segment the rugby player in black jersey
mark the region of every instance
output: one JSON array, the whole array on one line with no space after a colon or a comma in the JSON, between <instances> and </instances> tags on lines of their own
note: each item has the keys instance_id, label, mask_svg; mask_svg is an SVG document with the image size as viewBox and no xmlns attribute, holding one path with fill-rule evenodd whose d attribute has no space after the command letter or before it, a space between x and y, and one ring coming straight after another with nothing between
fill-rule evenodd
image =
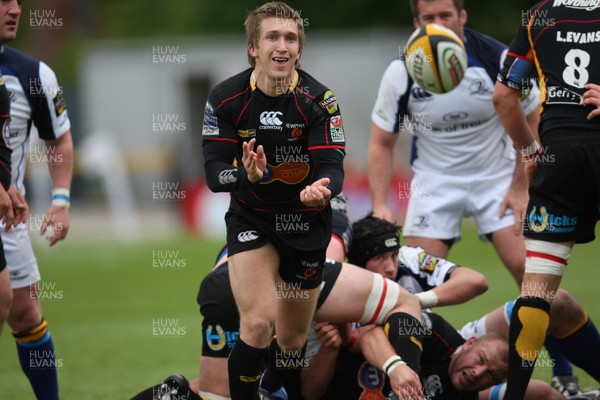
<instances>
[{"instance_id":1,"label":"rugby player in black jersey","mask_svg":"<svg viewBox=\"0 0 600 400\"><path fill-rule=\"evenodd\" d=\"M231 201L226 217L231 285L240 314L240 336L229 358L231 398L245 400L253 398L258 391L262 360L275 327L279 346L286 353L300 358L314 312L325 259L325 253L331 234L331 211L328 200L342 191L345 139L338 103L333 92L298 67L304 41L304 21L299 12L282 2L269 2L248 13L245 23L248 42L247 53L251 67L219 84L211 91L205 108L203 130L203 151L207 184L213 192L231 192ZM285 300L307 295L307 301ZM263 382L267 390L274 390L267 382ZM282 295L279 299L275 289L280 288Z\"/></svg>"},{"instance_id":2,"label":"rugby player in black jersey","mask_svg":"<svg viewBox=\"0 0 600 400\"><path fill-rule=\"evenodd\" d=\"M591 242L595 238L594 229L600 215L600 119L594 116L594 87L588 84L600 82L600 6L598 1L553 1L543 0L528 10L511 45L495 88L494 101L498 113L508 133L521 153L530 177L529 202L523 231L526 238L526 265L520 296L515 305L511 320L509 340L509 365L507 397L512 400L522 399L549 325L549 309L559 285L574 244ZM522 112L516 107L524 85L532 75L539 79L542 92L539 138L535 137L525 123ZM578 337L579 346L596 346L599 335L593 324L587 324ZM600 365L596 359L583 356L582 361L588 363L595 379L600 380Z\"/></svg>"}]
</instances>

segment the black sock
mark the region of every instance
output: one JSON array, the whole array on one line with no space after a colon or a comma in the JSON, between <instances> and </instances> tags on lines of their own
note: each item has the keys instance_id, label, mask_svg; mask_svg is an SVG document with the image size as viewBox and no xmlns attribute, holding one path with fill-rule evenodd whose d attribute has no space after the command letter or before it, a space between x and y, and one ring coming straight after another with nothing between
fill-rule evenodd
<instances>
[{"instance_id":1,"label":"black sock","mask_svg":"<svg viewBox=\"0 0 600 400\"><path fill-rule=\"evenodd\" d=\"M523 399L534 368L537 357L546 337L549 324L549 316L550 304L542 298L536 297L520 297L515 301L511 317L509 332L509 366L505 398L513 400Z\"/></svg>"},{"instance_id":2,"label":"black sock","mask_svg":"<svg viewBox=\"0 0 600 400\"><path fill-rule=\"evenodd\" d=\"M283 351L279 346L276 339L273 339L269 347L268 364L261 381L261 387L271 392L274 392L282 386L286 374L291 374L300 370L304 367L305 362L304 357L306 346L306 344L302 349L294 351Z\"/></svg>"},{"instance_id":3,"label":"black sock","mask_svg":"<svg viewBox=\"0 0 600 400\"><path fill-rule=\"evenodd\" d=\"M404 312L399 312L391 315L387 320L385 326L385 330L388 336L389 340L396 352L409 367L419 374L420 371L420 358L422 351L422 341L425 333L422 323L414 317Z\"/></svg>"},{"instance_id":4,"label":"black sock","mask_svg":"<svg viewBox=\"0 0 600 400\"><path fill-rule=\"evenodd\" d=\"M229 355L228 364L230 394L232 400L249 400L253 399L257 396L260 377L264 367L264 358L267 348L262 349L253 347L238 339L236 344Z\"/></svg>"}]
</instances>

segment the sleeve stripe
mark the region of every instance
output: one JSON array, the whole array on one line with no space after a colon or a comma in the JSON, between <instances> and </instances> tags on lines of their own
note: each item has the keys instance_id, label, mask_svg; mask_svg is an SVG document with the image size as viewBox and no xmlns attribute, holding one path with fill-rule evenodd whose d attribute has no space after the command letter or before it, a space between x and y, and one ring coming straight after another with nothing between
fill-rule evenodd
<instances>
[{"instance_id":1,"label":"sleeve stripe","mask_svg":"<svg viewBox=\"0 0 600 400\"><path fill-rule=\"evenodd\" d=\"M235 139L225 138L203 138L204 141L212 141L227 142L238 143L239 141Z\"/></svg>"},{"instance_id":2,"label":"sleeve stripe","mask_svg":"<svg viewBox=\"0 0 600 400\"><path fill-rule=\"evenodd\" d=\"M308 150L311 151L316 150L335 149L339 149L345 151L345 146L331 145L319 145L321 146L316 146L308 147Z\"/></svg>"}]
</instances>

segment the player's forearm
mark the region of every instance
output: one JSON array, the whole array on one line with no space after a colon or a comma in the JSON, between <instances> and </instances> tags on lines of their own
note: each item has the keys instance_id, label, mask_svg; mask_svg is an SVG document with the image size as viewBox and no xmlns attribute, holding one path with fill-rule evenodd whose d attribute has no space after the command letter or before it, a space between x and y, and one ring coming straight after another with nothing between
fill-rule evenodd
<instances>
[{"instance_id":1,"label":"player's forearm","mask_svg":"<svg viewBox=\"0 0 600 400\"><path fill-rule=\"evenodd\" d=\"M393 159L393 148L372 140L369 146L367 156L367 176L369 184L373 206L374 209L387 206L387 199L391 180Z\"/></svg>"},{"instance_id":2,"label":"player's forearm","mask_svg":"<svg viewBox=\"0 0 600 400\"><path fill-rule=\"evenodd\" d=\"M382 370L383 366L388 359L396 354L396 352L390 343L388 338L382 327L378 326L361 335L360 344L360 348L367 361L372 365Z\"/></svg>"},{"instance_id":3,"label":"player's forearm","mask_svg":"<svg viewBox=\"0 0 600 400\"><path fill-rule=\"evenodd\" d=\"M433 289L438 299L437 306L444 306L462 304L483 293L489 288L485 276L478 272L465 267L461 267L455 269L451 274L449 279L441 285Z\"/></svg>"},{"instance_id":4,"label":"player's forearm","mask_svg":"<svg viewBox=\"0 0 600 400\"><path fill-rule=\"evenodd\" d=\"M534 141L534 137L529 127L519 100L520 92L510 88L501 83L496 83L493 100L496 111L505 129L519 151L525 148Z\"/></svg>"},{"instance_id":5,"label":"player's forearm","mask_svg":"<svg viewBox=\"0 0 600 400\"><path fill-rule=\"evenodd\" d=\"M48 164L49 173L52 181L53 188L59 188L70 189L73 172L73 145L71 132L69 131L56 140L46 141L45 146L51 148L51 154L56 155L56 161Z\"/></svg>"}]
</instances>

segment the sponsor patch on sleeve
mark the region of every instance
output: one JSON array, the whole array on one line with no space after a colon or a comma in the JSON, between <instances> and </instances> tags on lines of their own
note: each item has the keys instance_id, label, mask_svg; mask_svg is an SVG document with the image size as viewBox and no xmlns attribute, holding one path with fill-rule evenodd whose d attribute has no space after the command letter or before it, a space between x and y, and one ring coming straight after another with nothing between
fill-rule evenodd
<instances>
[{"instance_id":1,"label":"sponsor patch on sleeve","mask_svg":"<svg viewBox=\"0 0 600 400\"><path fill-rule=\"evenodd\" d=\"M219 130L217 117L212 106L208 102L205 107L204 113L204 117L202 135L205 136L215 136L219 135Z\"/></svg>"},{"instance_id":2,"label":"sponsor patch on sleeve","mask_svg":"<svg viewBox=\"0 0 600 400\"><path fill-rule=\"evenodd\" d=\"M60 116L66 109L66 103L63 96L62 90L59 90L53 100L53 101L57 116Z\"/></svg>"},{"instance_id":3,"label":"sponsor patch on sleeve","mask_svg":"<svg viewBox=\"0 0 600 400\"><path fill-rule=\"evenodd\" d=\"M324 109L330 114L335 114L338 110L338 105L337 100L334 94L331 90L327 90L323 96L323 100L319 102L319 105Z\"/></svg>"},{"instance_id":4,"label":"sponsor patch on sleeve","mask_svg":"<svg viewBox=\"0 0 600 400\"><path fill-rule=\"evenodd\" d=\"M342 123L341 116L337 115L330 118L330 133L332 142L338 143L345 142L345 138Z\"/></svg>"},{"instance_id":5,"label":"sponsor patch on sleeve","mask_svg":"<svg viewBox=\"0 0 600 400\"><path fill-rule=\"evenodd\" d=\"M434 271L438 263L438 258L424 251L421 251L418 256L419 264L419 268L420 270L430 274Z\"/></svg>"}]
</instances>

